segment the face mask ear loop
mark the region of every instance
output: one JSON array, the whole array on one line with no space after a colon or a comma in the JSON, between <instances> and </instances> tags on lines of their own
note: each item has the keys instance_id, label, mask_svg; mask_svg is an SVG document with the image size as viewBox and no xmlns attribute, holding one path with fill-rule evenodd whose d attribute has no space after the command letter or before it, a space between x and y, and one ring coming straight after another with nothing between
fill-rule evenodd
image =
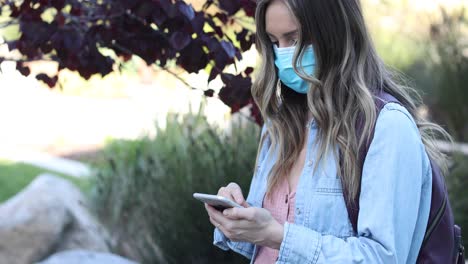
<instances>
[{"instance_id":1,"label":"face mask ear loop","mask_svg":"<svg viewBox=\"0 0 468 264\"><path fill-rule=\"evenodd\" d=\"M276 96L280 101L281 95L281 81L278 77L278 79L276 87Z\"/></svg>"}]
</instances>

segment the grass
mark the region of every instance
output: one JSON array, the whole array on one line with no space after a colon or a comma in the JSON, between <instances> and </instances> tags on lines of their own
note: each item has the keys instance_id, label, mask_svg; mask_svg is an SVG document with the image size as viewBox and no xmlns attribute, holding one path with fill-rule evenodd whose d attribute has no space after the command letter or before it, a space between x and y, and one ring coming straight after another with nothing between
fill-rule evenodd
<instances>
[{"instance_id":1,"label":"grass","mask_svg":"<svg viewBox=\"0 0 468 264\"><path fill-rule=\"evenodd\" d=\"M89 190L91 189L91 182L87 179L83 179L74 177L53 171L48 170L27 164L23 163L17 163L5 160L0 160L0 203L5 201L16 194L24 188L40 174L45 173L50 173L61 177L70 181L82 191L85 195L89 194Z\"/></svg>"}]
</instances>

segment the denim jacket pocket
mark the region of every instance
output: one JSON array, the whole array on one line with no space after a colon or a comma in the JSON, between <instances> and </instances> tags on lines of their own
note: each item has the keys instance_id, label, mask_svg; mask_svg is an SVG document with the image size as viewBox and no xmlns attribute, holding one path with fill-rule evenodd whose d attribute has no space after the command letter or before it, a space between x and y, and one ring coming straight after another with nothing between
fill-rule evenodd
<instances>
[{"instance_id":1,"label":"denim jacket pocket","mask_svg":"<svg viewBox=\"0 0 468 264\"><path fill-rule=\"evenodd\" d=\"M307 214L306 221L306 225L312 228L312 227L323 235L332 235L338 237L345 238L353 235L353 230L350 222L348 216L346 205L344 201L341 182L340 178L321 175L315 182L315 186L310 194L309 201L306 208ZM331 226L330 223L334 223Z\"/></svg>"},{"instance_id":2,"label":"denim jacket pocket","mask_svg":"<svg viewBox=\"0 0 468 264\"><path fill-rule=\"evenodd\" d=\"M313 192L318 195L331 195L338 196L342 195L342 187L340 179L338 177L334 177L326 175L322 175L317 178L317 179L315 183L316 184L314 188L313 187Z\"/></svg>"}]
</instances>

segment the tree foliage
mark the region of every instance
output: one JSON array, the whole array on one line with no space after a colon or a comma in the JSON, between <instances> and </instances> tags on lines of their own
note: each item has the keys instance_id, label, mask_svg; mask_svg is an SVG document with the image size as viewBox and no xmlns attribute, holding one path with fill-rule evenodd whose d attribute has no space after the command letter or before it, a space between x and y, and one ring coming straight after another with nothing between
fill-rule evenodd
<instances>
[{"instance_id":1,"label":"tree foliage","mask_svg":"<svg viewBox=\"0 0 468 264\"><path fill-rule=\"evenodd\" d=\"M17 69L25 76L31 72L25 62L40 60L50 60L58 63L58 72L63 69L75 70L86 79L98 74L104 76L111 72L133 56L141 57L148 65L155 64L163 69L174 63L189 73L194 73L204 70L209 72L208 83L220 75L224 85L219 94L219 98L235 112L246 106L251 106L251 115L257 122L261 123L259 111L255 107L250 93L252 68L248 68L240 74L229 74L224 72L227 66L235 64L242 59L242 52L249 50L254 42L253 30L245 26L245 21L251 19L254 15L256 5L253 0L204 0L201 10L195 10L191 4L181 0L26 0L19 1L10 0L0 0L2 16L8 15L9 19L3 26L19 25L20 38L7 43L10 50L18 50L22 57L18 60ZM51 87L56 86L57 76L49 76L43 73L35 76ZM102 52L104 48L115 52L116 56L109 56ZM214 96L214 90L204 90L206 96Z\"/></svg>"}]
</instances>

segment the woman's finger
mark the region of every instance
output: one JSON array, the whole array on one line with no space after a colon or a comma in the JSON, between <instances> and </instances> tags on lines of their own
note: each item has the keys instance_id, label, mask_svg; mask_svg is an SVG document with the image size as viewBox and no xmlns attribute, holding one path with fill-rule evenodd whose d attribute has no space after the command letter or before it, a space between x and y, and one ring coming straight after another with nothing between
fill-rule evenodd
<instances>
[{"instance_id":1,"label":"woman's finger","mask_svg":"<svg viewBox=\"0 0 468 264\"><path fill-rule=\"evenodd\" d=\"M212 214L220 213L217 209L210 205L206 203L205 202L205 207L210 217L214 215Z\"/></svg>"},{"instance_id":2,"label":"woman's finger","mask_svg":"<svg viewBox=\"0 0 468 264\"><path fill-rule=\"evenodd\" d=\"M245 200L242 190L239 185L233 182L231 182L226 186L226 190L227 188L231 194L232 198L233 196L233 201L244 207L250 207L250 206Z\"/></svg>"},{"instance_id":3,"label":"woman's finger","mask_svg":"<svg viewBox=\"0 0 468 264\"><path fill-rule=\"evenodd\" d=\"M232 183L227 187L229 188L232 195L234 199L234 201L241 205L245 206L246 202L241 189L237 184L233 183Z\"/></svg>"},{"instance_id":4,"label":"woman's finger","mask_svg":"<svg viewBox=\"0 0 468 264\"><path fill-rule=\"evenodd\" d=\"M235 201L235 197L234 197L231 189L226 187L221 187L219 191L218 190L218 195L226 198L232 201Z\"/></svg>"},{"instance_id":5,"label":"woman's finger","mask_svg":"<svg viewBox=\"0 0 468 264\"><path fill-rule=\"evenodd\" d=\"M212 217L209 217L209 219L211 223L212 224L214 225L212 226L218 227L221 225L215 221Z\"/></svg>"},{"instance_id":6,"label":"woman's finger","mask_svg":"<svg viewBox=\"0 0 468 264\"><path fill-rule=\"evenodd\" d=\"M222 225L216 221L212 216L213 208L216 212L216 209L215 209L211 206L205 203L205 207L208 213L209 217L209 221L217 228L218 228Z\"/></svg>"},{"instance_id":7,"label":"woman's finger","mask_svg":"<svg viewBox=\"0 0 468 264\"><path fill-rule=\"evenodd\" d=\"M234 220L245 220L250 221L254 220L255 210L255 209L251 207L252 208L235 208L227 209L223 211L223 216L225 216L227 218Z\"/></svg>"},{"instance_id":8,"label":"woman's finger","mask_svg":"<svg viewBox=\"0 0 468 264\"><path fill-rule=\"evenodd\" d=\"M210 217L217 223L222 225L229 221L226 217L224 217L222 213L217 210L213 207L207 204L205 204L205 206L207 210Z\"/></svg>"}]
</instances>

